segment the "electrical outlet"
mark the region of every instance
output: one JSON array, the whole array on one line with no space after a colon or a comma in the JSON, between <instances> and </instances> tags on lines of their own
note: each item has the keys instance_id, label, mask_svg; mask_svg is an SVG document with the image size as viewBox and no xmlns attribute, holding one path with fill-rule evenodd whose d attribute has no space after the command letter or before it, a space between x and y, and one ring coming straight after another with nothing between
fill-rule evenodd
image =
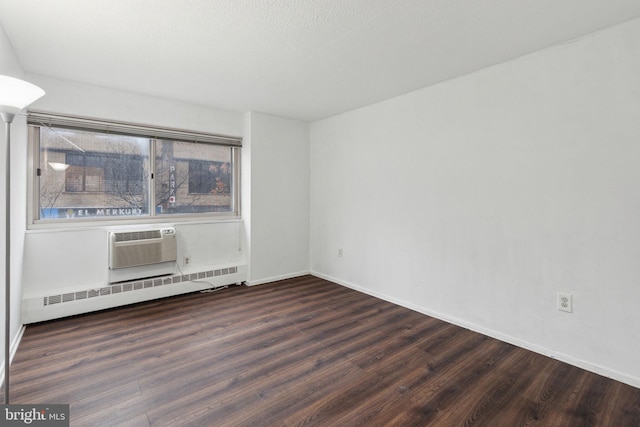
<instances>
[{"instance_id":1,"label":"electrical outlet","mask_svg":"<svg viewBox=\"0 0 640 427\"><path fill-rule=\"evenodd\" d=\"M342 257L343 255L343 248L338 248L338 257Z\"/></svg>"},{"instance_id":2,"label":"electrical outlet","mask_svg":"<svg viewBox=\"0 0 640 427\"><path fill-rule=\"evenodd\" d=\"M559 293L561 292L557 293L557 309L560 311L569 312L567 313L572 313L572 295L567 293Z\"/></svg>"},{"instance_id":3,"label":"electrical outlet","mask_svg":"<svg viewBox=\"0 0 640 427\"><path fill-rule=\"evenodd\" d=\"M190 257L189 256L185 256L183 259L183 265L188 266L186 265L190 265L191 261Z\"/></svg>"}]
</instances>

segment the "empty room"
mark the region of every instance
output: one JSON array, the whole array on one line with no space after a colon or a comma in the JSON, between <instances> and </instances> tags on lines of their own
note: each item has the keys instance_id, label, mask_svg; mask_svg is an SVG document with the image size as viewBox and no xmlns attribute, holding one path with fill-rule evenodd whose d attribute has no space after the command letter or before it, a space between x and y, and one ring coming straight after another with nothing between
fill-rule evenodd
<instances>
[{"instance_id":1,"label":"empty room","mask_svg":"<svg viewBox=\"0 0 640 427\"><path fill-rule=\"evenodd\" d=\"M448 1L426 0L184 0L0 0L0 164L2 270L3 353L0 425L143 426L640 426L640 3L636 0Z\"/></svg>"}]
</instances>

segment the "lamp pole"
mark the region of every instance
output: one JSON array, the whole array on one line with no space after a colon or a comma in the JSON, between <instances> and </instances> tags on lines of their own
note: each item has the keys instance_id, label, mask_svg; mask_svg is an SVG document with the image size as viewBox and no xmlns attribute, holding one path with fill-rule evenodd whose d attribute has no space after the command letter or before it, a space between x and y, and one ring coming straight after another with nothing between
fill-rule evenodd
<instances>
[{"instance_id":1,"label":"lamp pole","mask_svg":"<svg viewBox=\"0 0 640 427\"><path fill-rule=\"evenodd\" d=\"M10 373L11 317L10 305L11 301L11 220L11 203L10 198L11 178L10 167L11 163L10 150L11 124L18 113L45 93L42 89L28 82L8 76L0 75L0 116L5 123L5 136L6 152L5 163L6 175L5 182L6 186L5 201L5 290L4 367L4 403L9 404Z\"/></svg>"},{"instance_id":2,"label":"lamp pole","mask_svg":"<svg viewBox=\"0 0 640 427\"><path fill-rule=\"evenodd\" d=\"M11 276L10 267L10 255L11 241L10 237L11 227L10 178L10 142L11 124L15 116L14 114L2 112L0 115L5 123L5 142L6 146L5 155L5 163L6 175L5 182L6 186L5 195L5 258L5 310L4 371L4 403L9 404L9 383L10 361L10 322L11 318L10 313L10 301L11 291L10 280Z\"/></svg>"}]
</instances>

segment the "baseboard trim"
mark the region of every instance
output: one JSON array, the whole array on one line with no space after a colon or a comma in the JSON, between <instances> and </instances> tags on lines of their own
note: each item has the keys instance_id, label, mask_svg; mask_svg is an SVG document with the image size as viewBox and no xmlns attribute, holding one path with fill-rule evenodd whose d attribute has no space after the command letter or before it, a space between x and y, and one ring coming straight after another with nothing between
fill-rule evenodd
<instances>
[{"instance_id":1,"label":"baseboard trim","mask_svg":"<svg viewBox=\"0 0 640 427\"><path fill-rule=\"evenodd\" d=\"M12 341L10 347L10 364L14 358L22 338L26 330L26 326L24 324L19 328L18 332ZM4 369L4 364L3 362L0 368L0 383L4 383L5 374Z\"/></svg>"},{"instance_id":2,"label":"baseboard trim","mask_svg":"<svg viewBox=\"0 0 640 427\"><path fill-rule=\"evenodd\" d=\"M288 279L299 277L311 274L307 269L306 271L302 271L294 273L291 273L283 275L274 276L267 278L260 279L254 280L249 280L246 282L248 286L253 286L258 285L265 284L278 281Z\"/></svg>"},{"instance_id":3,"label":"baseboard trim","mask_svg":"<svg viewBox=\"0 0 640 427\"><path fill-rule=\"evenodd\" d=\"M373 291L362 286L328 275L311 270L310 274L316 277L330 281L355 290L418 312L499 340L534 352L569 364L629 385L633 387L640 388L640 378L633 377L611 369L559 352L486 328L455 317L449 316L406 301L395 298L383 293Z\"/></svg>"}]
</instances>

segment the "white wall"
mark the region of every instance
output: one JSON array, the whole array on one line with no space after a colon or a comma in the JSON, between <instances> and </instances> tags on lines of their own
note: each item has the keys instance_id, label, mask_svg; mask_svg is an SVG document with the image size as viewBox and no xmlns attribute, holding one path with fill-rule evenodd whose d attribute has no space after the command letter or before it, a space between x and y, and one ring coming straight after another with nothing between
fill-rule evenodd
<instances>
[{"instance_id":1,"label":"white wall","mask_svg":"<svg viewBox=\"0 0 640 427\"><path fill-rule=\"evenodd\" d=\"M243 171L249 172L243 178L250 181L250 194L243 197L243 214L250 218L250 261L249 284L258 284L309 273L309 135L308 124L299 121L280 118L255 112L246 114L248 133L246 140L250 147L250 158L244 158Z\"/></svg>"},{"instance_id":2,"label":"white wall","mask_svg":"<svg viewBox=\"0 0 640 427\"><path fill-rule=\"evenodd\" d=\"M160 126L164 127L205 132L233 136L243 136L243 114L236 112L223 110L177 101L152 97L129 92L72 82L64 81L34 74L28 74L29 81L43 88L47 93L29 108L38 110L94 118Z\"/></svg>"},{"instance_id":3,"label":"white wall","mask_svg":"<svg viewBox=\"0 0 640 427\"><path fill-rule=\"evenodd\" d=\"M640 85L640 20L435 86L311 124L311 269L313 273L615 378L639 387L640 383L640 309ZM556 292L573 293L574 312L570 314L556 310ZM339 246L345 251L343 257L336 256Z\"/></svg>"},{"instance_id":4,"label":"white wall","mask_svg":"<svg viewBox=\"0 0 640 427\"><path fill-rule=\"evenodd\" d=\"M24 79L24 70L1 24L0 25L0 73L17 78Z\"/></svg>"},{"instance_id":5,"label":"white wall","mask_svg":"<svg viewBox=\"0 0 640 427\"><path fill-rule=\"evenodd\" d=\"M10 328L11 332L12 352L16 350L19 337L18 334L22 325L20 321L21 303L21 266L23 258L24 235L23 231L26 225L26 220L23 214L26 203L26 186L22 178L26 172L26 165L19 160L26 155L26 146L22 143L26 138L26 121L23 116L17 115L11 127L11 238L11 264L10 271L11 275ZM6 197L5 167L6 157L5 124L0 119L0 163L3 171L0 175L0 220L3 225L0 230L0 276L3 284L0 299L0 318L5 319L5 251L6 237L4 224L6 218L4 209ZM21 79L25 78L23 69L16 54L1 25L0 26L0 74L10 76ZM0 376L4 377L4 352L1 353L0 358L2 364ZM4 343L5 335L4 325L0 332L0 342Z\"/></svg>"}]
</instances>

